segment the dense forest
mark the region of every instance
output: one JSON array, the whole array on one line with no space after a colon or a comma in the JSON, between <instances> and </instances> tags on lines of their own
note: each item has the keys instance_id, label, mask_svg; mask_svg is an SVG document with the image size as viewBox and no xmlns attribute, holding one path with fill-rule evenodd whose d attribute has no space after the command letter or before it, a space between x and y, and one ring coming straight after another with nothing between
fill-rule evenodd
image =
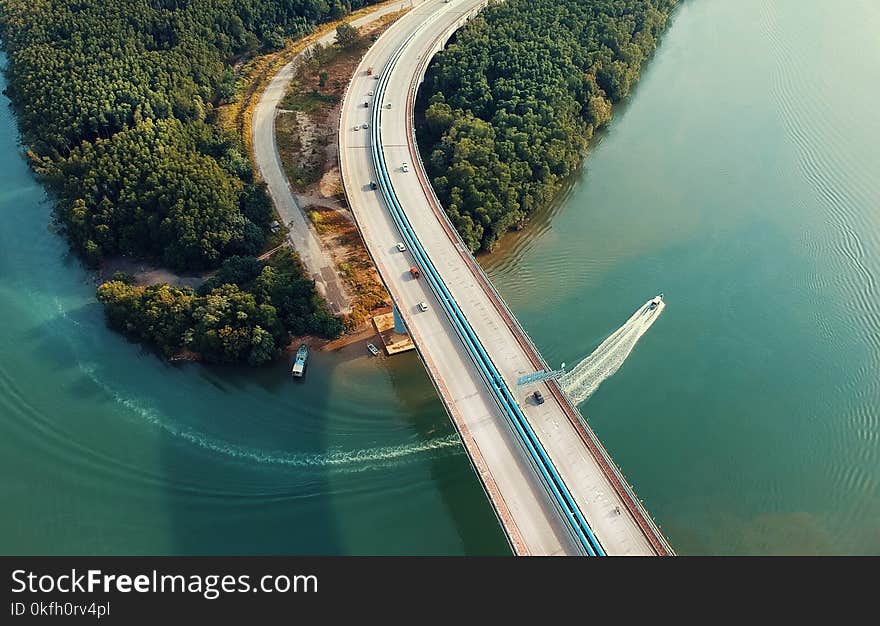
<instances>
[{"instance_id":1,"label":"dense forest","mask_svg":"<svg viewBox=\"0 0 880 626\"><path fill-rule=\"evenodd\" d=\"M186 350L197 353L210 362L244 362L257 365L275 358L293 335L313 334L324 336L337 336L342 330L342 323L327 312L317 296L313 282L303 277L297 260L290 252L278 251L266 263L251 257L231 257L223 262L217 273L197 290L170 286L166 284L146 287L133 285L129 277L120 276L99 286L98 298L104 305L109 325L135 340L156 346L168 357Z\"/></svg>"},{"instance_id":2,"label":"dense forest","mask_svg":"<svg viewBox=\"0 0 880 626\"><path fill-rule=\"evenodd\" d=\"M595 130L610 122L612 105L628 95L645 61L655 48L676 0L511 0L491 6L456 34L454 41L433 61L419 96L426 123L420 126L419 141L432 182L454 225L473 251L490 250L500 236L554 198L565 178L577 170Z\"/></svg>"},{"instance_id":3,"label":"dense forest","mask_svg":"<svg viewBox=\"0 0 880 626\"><path fill-rule=\"evenodd\" d=\"M9 59L7 92L15 108L30 161L57 199L56 220L75 251L92 266L108 256L121 255L153 260L177 270L213 269L230 257L255 255L263 248L273 212L264 188L256 182L241 138L221 130L213 123L215 108L236 97L236 63L250 55L283 47L286 38L305 35L319 22L339 18L373 0L1 0L0 5L0 37ZM110 292L147 304L172 300L192 306L193 314L205 307L197 298L169 287L142 290L116 283L102 291L101 300L111 306ZM323 325L293 320L296 315L326 315L300 306L275 311L287 332L304 326L313 331ZM233 308L251 306L243 300L252 299L258 312L268 305L264 295L253 293L241 300L235 289L217 286ZM199 327L181 319L180 324L194 329L192 345L221 360L220 353L203 340ZM125 306L107 312L116 327L125 327L120 318ZM267 317L259 324L278 341L281 332L263 326L275 323ZM263 359L234 350L223 353L258 362ZM301 279L298 268L289 266L287 278ZM175 345L166 338L151 338L162 346Z\"/></svg>"},{"instance_id":4,"label":"dense forest","mask_svg":"<svg viewBox=\"0 0 880 626\"><path fill-rule=\"evenodd\" d=\"M240 138L225 134L209 124L214 107L235 96L235 77L231 63L244 55L280 47L286 37L304 35L319 21L341 17L353 7L349 2L318 0L59 0L46 2L6 0L0 5L0 31L9 58L8 93L17 110L23 137L38 173L44 174L59 196L58 217L74 248L93 264L106 255L124 254L156 259L178 270L213 267L230 254L249 254L260 247L271 211L262 206ZM366 2L354 0L355 8Z\"/></svg>"}]
</instances>

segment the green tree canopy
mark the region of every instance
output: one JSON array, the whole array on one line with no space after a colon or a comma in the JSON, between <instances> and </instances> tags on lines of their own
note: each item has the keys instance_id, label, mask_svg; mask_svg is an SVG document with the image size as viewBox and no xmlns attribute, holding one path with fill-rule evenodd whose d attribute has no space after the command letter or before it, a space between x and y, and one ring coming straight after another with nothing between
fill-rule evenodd
<instances>
[{"instance_id":1,"label":"green tree canopy","mask_svg":"<svg viewBox=\"0 0 880 626\"><path fill-rule=\"evenodd\" d=\"M362 38L358 28L350 24L341 24L336 29L336 36L335 41L342 49L351 49L356 47L361 44Z\"/></svg>"},{"instance_id":2,"label":"green tree canopy","mask_svg":"<svg viewBox=\"0 0 880 626\"><path fill-rule=\"evenodd\" d=\"M262 250L274 213L263 183L256 182L241 138L221 131L212 123L214 108L237 97L236 64L245 56L283 46L285 38L306 35L317 23L337 18L374 0L87 0L1 0L0 5L0 43L8 55L8 89L31 162L57 198L56 218L74 250L92 265L111 254L152 259L179 270L221 268L200 293L165 285L138 287L128 278L106 282L97 291L110 325L135 340L157 346L167 355L183 349L196 350L212 361L261 363L275 355L294 332L337 336L343 328L340 320L329 314L292 254L277 255L268 264L252 258ZM264 272L274 275L272 290L255 291Z\"/></svg>"},{"instance_id":3,"label":"green tree canopy","mask_svg":"<svg viewBox=\"0 0 880 626\"><path fill-rule=\"evenodd\" d=\"M457 33L455 39L432 63L419 97L426 121L419 128L419 140L431 180L454 225L473 251L491 249L500 236L554 198L566 178L577 171L595 130L611 121L611 104L627 96L645 59L651 54L676 0L511 0L490 6Z\"/></svg>"},{"instance_id":4,"label":"green tree canopy","mask_svg":"<svg viewBox=\"0 0 880 626\"><path fill-rule=\"evenodd\" d=\"M138 286L123 280L112 280L101 285L97 292L98 300L103 304L108 324L136 341L155 346L168 357L184 349L196 352L209 362L261 364L273 359L289 343L291 336L310 334L333 338L344 330L341 321L328 312L316 294L313 281L303 278L298 260L290 252L277 252L267 264L252 257L233 257L225 262L218 273L196 293L190 289L166 285Z\"/></svg>"}]
</instances>

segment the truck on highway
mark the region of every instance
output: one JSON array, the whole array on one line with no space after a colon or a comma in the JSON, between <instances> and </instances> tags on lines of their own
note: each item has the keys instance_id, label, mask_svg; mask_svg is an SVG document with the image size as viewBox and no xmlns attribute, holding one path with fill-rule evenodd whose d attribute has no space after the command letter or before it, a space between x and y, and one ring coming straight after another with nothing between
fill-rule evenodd
<instances>
[{"instance_id":1,"label":"truck on highway","mask_svg":"<svg viewBox=\"0 0 880 626\"><path fill-rule=\"evenodd\" d=\"M413 266L414 267L411 267L409 271L413 279L418 279L420 275L420 271L417 267Z\"/></svg>"}]
</instances>

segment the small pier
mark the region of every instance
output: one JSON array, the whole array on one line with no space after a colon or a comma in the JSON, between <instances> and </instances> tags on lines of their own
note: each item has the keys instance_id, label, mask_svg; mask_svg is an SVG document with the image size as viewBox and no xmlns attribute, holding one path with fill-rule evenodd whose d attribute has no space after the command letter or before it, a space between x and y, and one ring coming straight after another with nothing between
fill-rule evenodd
<instances>
[{"instance_id":1,"label":"small pier","mask_svg":"<svg viewBox=\"0 0 880 626\"><path fill-rule=\"evenodd\" d=\"M380 338L382 346L387 354L392 355L415 349L412 339L405 331L405 328L401 328L402 324L395 324L395 315L393 311L377 315L372 318L372 322L375 329Z\"/></svg>"}]
</instances>

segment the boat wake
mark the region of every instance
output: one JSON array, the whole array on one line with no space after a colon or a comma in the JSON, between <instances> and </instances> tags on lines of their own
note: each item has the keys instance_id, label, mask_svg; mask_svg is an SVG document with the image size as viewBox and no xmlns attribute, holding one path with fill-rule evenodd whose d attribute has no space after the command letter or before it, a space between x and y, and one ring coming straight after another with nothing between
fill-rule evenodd
<instances>
[{"instance_id":1,"label":"boat wake","mask_svg":"<svg viewBox=\"0 0 880 626\"><path fill-rule=\"evenodd\" d=\"M342 473L358 473L366 471L395 467L423 458L426 454L434 458L463 453L458 433L395 445L358 449L332 448L320 453L297 452L278 450L265 450L223 440L179 423L152 406L146 399L138 398L117 389L100 375L98 365L82 359L76 343L68 341L80 371L111 398L134 415L175 438L186 442L211 453L253 463L301 468ZM59 315L68 321L81 326L77 320L71 318L60 300L56 298L55 305ZM0 389L4 381L0 375Z\"/></svg>"},{"instance_id":2,"label":"boat wake","mask_svg":"<svg viewBox=\"0 0 880 626\"><path fill-rule=\"evenodd\" d=\"M430 439L397 445L348 450L336 448L320 453L290 452L278 450L264 450L222 440L173 421L143 401L118 392L98 376L95 365L80 363L81 370L95 383L111 396L115 401L152 425L177 438L209 452L248 462L329 471L346 474L396 467L428 454L435 457L447 454L457 454L461 452L461 441L456 433Z\"/></svg>"},{"instance_id":3,"label":"boat wake","mask_svg":"<svg viewBox=\"0 0 880 626\"><path fill-rule=\"evenodd\" d=\"M634 314L618 329L597 347L595 351L579 363L570 371L559 378L560 386L575 404L580 404L591 396L603 382L617 371L632 351L637 342L656 320L666 305L660 297L650 300L636 310ZM657 305L652 307L652 302Z\"/></svg>"}]
</instances>

